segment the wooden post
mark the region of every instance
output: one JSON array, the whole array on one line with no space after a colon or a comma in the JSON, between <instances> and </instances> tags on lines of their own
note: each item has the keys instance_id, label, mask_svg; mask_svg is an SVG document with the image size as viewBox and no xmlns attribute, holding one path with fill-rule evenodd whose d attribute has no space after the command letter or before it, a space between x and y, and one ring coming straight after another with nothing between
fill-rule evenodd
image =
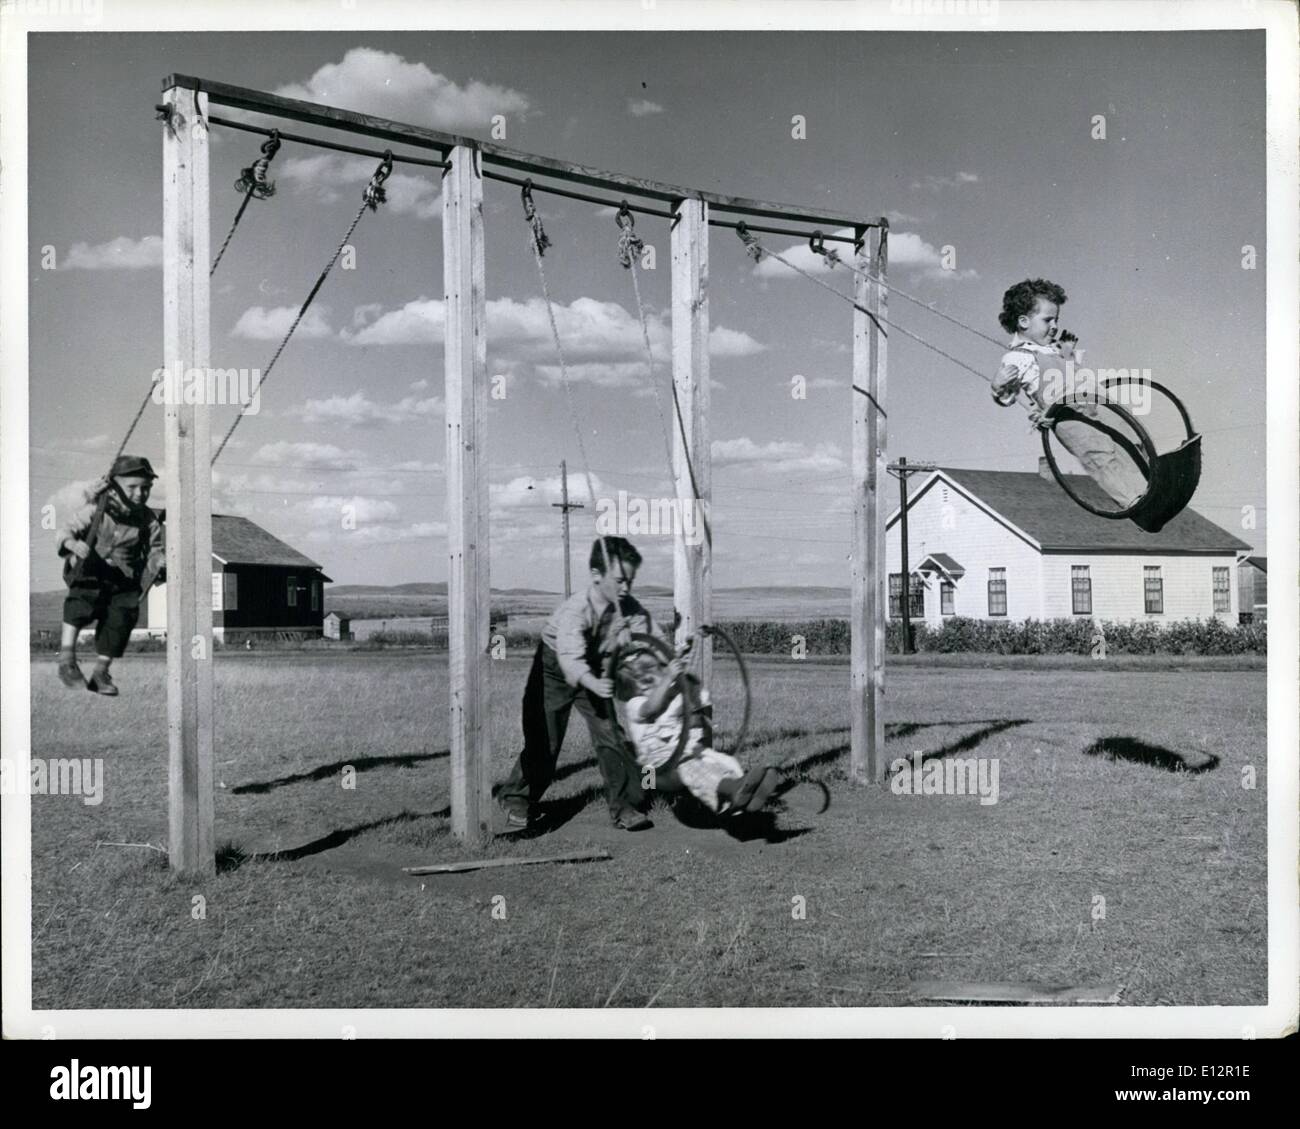
<instances>
[{"instance_id":1,"label":"wooden post","mask_svg":"<svg viewBox=\"0 0 1300 1129\"><path fill-rule=\"evenodd\" d=\"M449 552L448 613L452 832L460 841L482 844L491 838L491 768L489 720L489 661L490 603L488 468L486 445L487 393L486 354L486 310L482 186L476 151L462 144L449 151L451 166L442 183L445 305L446 501Z\"/></svg>"},{"instance_id":2,"label":"wooden post","mask_svg":"<svg viewBox=\"0 0 1300 1129\"><path fill-rule=\"evenodd\" d=\"M853 313L853 331L852 452L853 528L851 596L851 777L861 782L882 780L885 776L883 703L887 594L884 491L887 480L887 422L876 407L886 410L886 340L873 321L858 309ZM886 287L870 281L860 272L869 271L884 283L887 266L887 221L882 218L879 227L856 229L858 238L866 240L856 256L855 301L883 320L887 317Z\"/></svg>"},{"instance_id":3,"label":"wooden post","mask_svg":"<svg viewBox=\"0 0 1300 1129\"><path fill-rule=\"evenodd\" d=\"M206 95L174 86L164 92L164 104L171 110L163 126L164 184L164 364L171 381L165 403L165 454L167 598L167 684L169 755L169 861L173 869L196 877L215 873L213 818L213 743L212 598L210 428L207 403L188 404L182 392L189 376L197 375L204 389L209 361L209 164Z\"/></svg>"},{"instance_id":4,"label":"wooden post","mask_svg":"<svg viewBox=\"0 0 1300 1129\"><path fill-rule=\"evenodd\" d=\"M712 620L712 550L706 535L706 521L711 529L711 465L709 427L708 204L701 199L683 199L676 208L680 216L671 233L672 345L673 379L676 402L670 424L673 430L675 492L683 513L685 529L694 533L690 544L682 535L674 539L674 605L682 615L676 641ZM706 688L711 686L712 638L701 640L701 677ZM694 504L697 490L701 505ZM687 441L683 445L683 424Z\"/></svg>"}]
</instances>

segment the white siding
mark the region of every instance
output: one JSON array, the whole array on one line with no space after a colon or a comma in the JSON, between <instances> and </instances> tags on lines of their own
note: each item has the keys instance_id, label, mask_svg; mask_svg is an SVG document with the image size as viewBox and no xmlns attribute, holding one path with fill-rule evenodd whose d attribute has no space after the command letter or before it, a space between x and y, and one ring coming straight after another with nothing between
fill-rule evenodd
<instances>
[{"instance_id":1,"label":"white siding","mask_svg":"<svg viewBox=\"0 0 1300 1129\"><path fill-rule=\"evenodd\" d=\"M990 568L1005 568L1007 585L1007 616L994 618L1013 620L1042 617L1041 555L1036 549L958 491L939 482L909 507L909 560L911 572L931 553L946 553L967 571L954 588L954 615L988 619L988 580ZM938 627L946 617L941 615L939 578L934 575L924 593L925 622ZM900 572L901 523L896 521L887 532L886 555L889 573Z\"/></svg>"},{"instance_id":2,"label":"white siding","mask_svg":"<svg viewBox=\"0 0 1300 1129\"><path fill-rule=\"evenodd\" d=\"M1071 566L1087 565L1092 583L1093 618L1122 621L1138 620L1166 621L1215 618L1213 598L1213 568L1228 568L1231 579L1235 562L1233 556L1173 556L1156 554L1094 555L1080 554L1048 554L1043 560L1045 618L1072 617ZM1158 565L1163 583L1163 613L1145 612L1144 568ZM1229 612L1217 613L1219 618L1230 624L1236 624L1239 598L1236 587L1230 580L1229 591L1231 607Z\"/></svg>"},{"instance_id":3,"label":"white siding","mask_svg":"<svg viewBox=\"0 0 1300 1129\"><path fill-rule=\"evenodd\" d=\"M1234 556L1192 556L1145 553L1118 554L1062 553L1042 554L979 505L940 481L909 507L909 573L930 554L946 553L967 571L954 588L954 615L989 619L987 585L990 567L1007 570L1007 620L1072 618L1071 566L1088 565L1091 580L1093 618L1115 621L1205 619L1214 617L1213 568L1229 568L1231 610L1217 615L1228 624L1236 623L1240 600L1236 578L1236 564ZM1145 613L1144 567L1159 566L1163 583L1163 613ZM940 577L933 575L924 593L925 623L938 627L945 617L940 612ZM901 526L897 520L888 528L886 554L888 573L900 572Z\"/></svg>"}]
</instances>

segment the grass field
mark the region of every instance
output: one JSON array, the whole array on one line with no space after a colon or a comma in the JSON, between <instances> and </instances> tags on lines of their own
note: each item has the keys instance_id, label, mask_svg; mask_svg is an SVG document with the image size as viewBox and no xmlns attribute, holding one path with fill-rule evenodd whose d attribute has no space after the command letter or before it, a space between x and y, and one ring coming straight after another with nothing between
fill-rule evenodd
<instances>
[{"instance_id":1,"label":"grass field","mask_svg":"<svg viewBox=\"0 0 1300 1129\"><path fill-rule=\"evenodd\" d=\"M228 865L213 879L198 884L171 877L160 851L132 844L166 845L166 719L162 656L130 656L118 666L118 700L64 691L49 659L32 665L33 756L103 758L106 790L98 806L69 795L33 796L33 1005L38 1008L895 1006L912 1002L908 986L924 978L1123 986L1126 1005L1262 1004L1266 996L1265 671L1090 662L943 667L914 661L890 667L887 685L889 755L997 758L1000 790L994 805L973 796L912 796L848 783L847 665L755 659L753 740L741 759L783 766L790 789L771 820L723 830L657 807L654 830L633 836L610 828L586 734L576 716L547 805L547 833L491 846L495 857L606 847L612 860L410 879L401 866L471 857L449 834L445 655L383 654L217 656L216 832ZM498 780L517 751L518 705L528 661L521 654L495 664L492 727ZM715 696L726 711L738 687L735 665L719 662ZM1245 767L1258 773L1254 790L1241 786Z\"/></svg>"}]
</instances>

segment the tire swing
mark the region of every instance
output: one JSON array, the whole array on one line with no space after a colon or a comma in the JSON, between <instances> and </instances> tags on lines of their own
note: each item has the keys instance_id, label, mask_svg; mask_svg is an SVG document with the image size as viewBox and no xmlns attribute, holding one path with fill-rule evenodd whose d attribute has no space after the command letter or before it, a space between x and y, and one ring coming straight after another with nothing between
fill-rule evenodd
<instances>
[{"instance_id":1,"label":"tire swing","mask_svg":"<svg viewBox=\"0 0 1300 1129\"><path fill-rule=\"evenodd\" d=\"M689 743L690 733L698 708L689 680L684 674L677 678L675 683L682 700L682 726L676 746L668 761L654 769L655 791L679 791L682 786L676 770ZM673 648L663 640L647 633L634 633L628 642L617 647L611 655L606 668L606 677L617 682L621 665L637 656L650 655L657 663L662 671L675 656ZM614 728L630 748L632 742L619 720L615 699L611 699L610 715Z\"/></svg>"},{"instance_id":2,"label":"tire swing","mask_svg":"<svg viewBox=\"0 0 1300 1129\"><path fill-rule=\"evenodd\" d=\"M656 791L676 791L682 788L676 769L688 747L691 729L697 727L697 718L711 731L712 704L702 705L696 697L691 680L684 674L675 681L683 703L681 732L672 755L665 764L655 769ZM612 680L616 679L621 665L632 658L647 654L654 658L662 670L675 656L675 651L666 641L647 633L634 633L629 642L613 650L606 668L606 676ZM714 750L736 756L744 743L749 727L752 705L749 675L743 656L735 642L727 632L715 625L700 627L700 635L717 637L723 641L737 661L743 689L744 703L740 725L728 748ZM625 741L629 739L619 723L616 709L610 708L614 725Z\"/></svg>"},{"instance_id":3,"label":"tire swing","mask_svg":"<svg viewBox=\"0 0 1300 1129\"><path fill-rule=\"evenodd\" d=\"M1186 408L1167 387L1144 378L1122 377L1101 381L1099 394L1065 396L1048 407L1044 417L1053 424L1075 422L1091 427L1113 442L1128 457L1147 483L1146 490L1129 507L1097 501L1107 497L1099 488L1090 496L1080 493L1059 467L1051 440L1055 427L1043 431L1043 446L1048 465L1059 485L1078 506L1097 516L1111 520L1129 519L1146 532L1155 533L1187 506L1198 487L1201 471L1201 435L1196 433ZM1147 430L1129 410L1111 398L1112 388L1128 384L1143 385L1163 395L1178 411L1186 436L1175 449L1161 453ZM1089 405L1095 414L1081 412L1073 405Z\"/></svg>"}]
</instances>

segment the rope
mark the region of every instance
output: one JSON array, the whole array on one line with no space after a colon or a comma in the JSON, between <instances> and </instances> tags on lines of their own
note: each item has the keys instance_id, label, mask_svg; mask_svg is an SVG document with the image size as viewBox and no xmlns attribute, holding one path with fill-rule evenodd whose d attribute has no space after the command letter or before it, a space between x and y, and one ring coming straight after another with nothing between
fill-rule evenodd
<instances>
[{"instance_id":1,"label":"rope","mask_svg":"<svg viewBox=\"0 0 1300 1129\"><path fill-rule=\"evenodd\" d=\"M276 190L275 183L268 179L269 164L278 152L281 145L278 131L272 130L270 138L262 144L260 150L262 155L251 165L241 170L241 176L234 184L235 190L245 194L231 226L211 267L210 276L215 272L240 222L249 203L253 198L266 199L274 195Z\"/></svg>"},{"instance_id":2,"label":"rope","mask_svg":"<svg viewBox=\"0 0 1300 1129\"><path fill-rule=\"evenodd\" d=\"M337 247L302 304L293 322L279 344L252 391L251 398L256 397L269 376L275 365L348 243L366 210L377 211L378 205L387 201L383 183L391 173L393 164L391 154L386 153L384 159L376 170L363 192L363 202ZM241 408L209 462L214 465L228 443L239 423L247 413Z\"/></svg>"},{"instance_id":3,"label":"rope","mask_svg":"<svg viewBox=\"0 0 1300 1129\"><path fill-rule=\"evenodd\" d=\"M270 163L280 148L279 132L273 130L270 139L261 146L262 155L250 166L242 170L240 179L235 184L236 190L243 192L244 197L237 211L232 224L210 268L209 278L213 277L252 198L265 199L275 194L275 183L267 180L267 171ZM152 384L132 418L113 461L122 454L130 440L143 414L153 397L154 389ZM160 118L167 120L170 127L170 116L159 114Z\"/></svg>"},{"instance_id":4,"label":"rope","mask_svg":"<svg viewBox=\"0 0 1300 1129\"><path fill-rule=\"evenodd\" d=\"M622 266L631 272L636 303L647 359L650 383L654 396L666 448L668 466L671 474L674 466L673 453L658 384L654 377L654 359L648 329L648 323L639 287L637 261L645 244L635 232L632 214L625 201L615 219L620 229L619 244L619 260ZM704 528L707 543L712 550L711 527L703 505L693 464L675 380L672 384L673 402L683 446L683 451L694 500Z\"/></svg>"},{"instance_id":5,"label":"rope","mask_svg":"<svg viewBox=\"0 0 1300 1129\"><path fill-rule=\"evenodd\" d=\"M874 275L868 270L859 267L852 263L846 263L834 248L825 248L822 233L817 231L810 240L810 248L822 257L831 270L837 265L846 265L851 272L885 288L891 292L941 318L975 335L1005 351L1006 343L941 311L929 303Z\"/></svg>"},{"instance_id":6,"label":"rope","mask_svg":"<svg viewBox=\"0 0 1300 1129\"><path fill-rule=\"evenodd\" d=\"M567 365L550 294L543 262L544 251L551 245L532 200L532 183L530 179L524 182L521 192L525 217L530 229L529 243L534 255L554 346L558 360L569 413L573 423L592 509L593 522L597 522L594 487L588 458L571 391ZM610 565L605 538L596 526L596 537L600 546L605 567L605 575L609 575Z\"/></svg>"},{"instance_id":7,"label":"rope","mask_svg":"<svg viewBox=\"0 0 1300 1129\"><path fill-rule=\"evenodd\" d=\"M955 357L904 327L887 319L880 319L843 292L795 265L781 255L770 250L762 245L756 236L746 230L742 231L738 226L737 233L745 244L748 252L758 263L764 254L782 263L792 270L820 286L867 315L880 329L881 333L886 335L881 323L894 329L926 348L940 355L989 384L992 384L992 377ZM1004 344L995 341L1001 348L1005 348ZM866 395L865 390L857 389ZM930 310L936 314L940 311Z\"/></svg>"}]
</instances>

